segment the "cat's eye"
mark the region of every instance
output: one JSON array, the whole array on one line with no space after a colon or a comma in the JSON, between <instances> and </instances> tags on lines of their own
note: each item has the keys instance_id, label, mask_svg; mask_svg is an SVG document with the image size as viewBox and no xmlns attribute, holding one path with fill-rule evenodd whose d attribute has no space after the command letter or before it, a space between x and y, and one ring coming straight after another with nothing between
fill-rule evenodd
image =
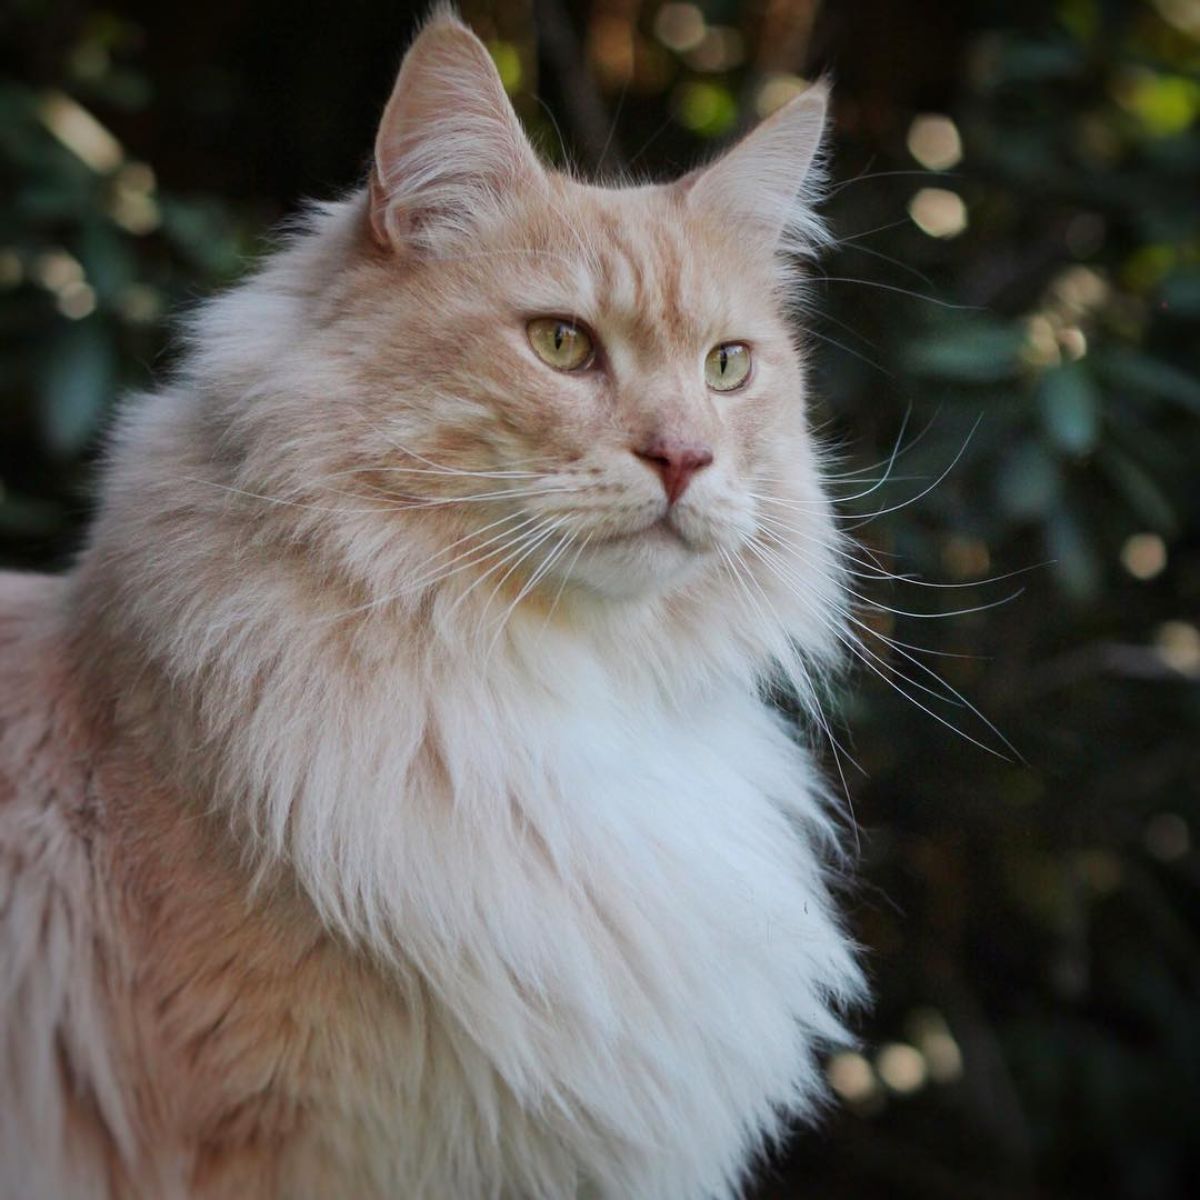
<instances>
[{"instance_id":1,"label":"cat's eye","mask_svg":"<svg viewBox=\"0 0 1200 1200\"><path fill-rule=\"evenodd\" d=\"M568 372L581 370L592 362L595 350L592 338L588 332L577 324L567 319L550 317L534 319L528 323L527 334L530 344L535 352L546 364L560 371Z\"/></svg>"},{"instance_id":2,"label":"cat's eye","mask_svg":"<svg viewBox=\"0 0 1200 1200\"><path fill-rule=\"evenodd\" d=\"M743 385L749 377L751 365L751 355L749 346L740 342L721 343L712 349L706 357L704 368L706 382L711 389L724 392L735 390Z\"/></svg>"}]
</instances>

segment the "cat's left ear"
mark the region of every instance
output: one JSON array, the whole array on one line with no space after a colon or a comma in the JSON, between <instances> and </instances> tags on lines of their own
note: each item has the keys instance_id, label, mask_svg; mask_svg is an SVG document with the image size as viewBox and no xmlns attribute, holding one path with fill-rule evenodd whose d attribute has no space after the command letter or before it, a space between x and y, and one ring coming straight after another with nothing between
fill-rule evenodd
<instances>
[{"instance_id":1,"label":"cat's left ear","mask_svg":"<svg viewBox=\"0 0 1200 1200\"><path fill-rule=\"evenodd\" d=\"M774 112L713 164L680 180L695 211L715 213L782 249L801 252L810 251L825 238L812 208L818 192L820 151L826 125L829 89L821 80Z\"/></svg>"},{"instance_id":2,"label":"cat's left ear","mask_svg":"<svg viewBox=\"0 0 1200 1200\"><path fill-rule=\"evenodd\" d=\"M528 187L545 177L506 94L495 65L482 42L445 7L440 6L407 51L379 126L369 187L370 225L377 242L398 250L411 247L433 250L459 240L518 188Z\"/></svg>"}]
</instances>

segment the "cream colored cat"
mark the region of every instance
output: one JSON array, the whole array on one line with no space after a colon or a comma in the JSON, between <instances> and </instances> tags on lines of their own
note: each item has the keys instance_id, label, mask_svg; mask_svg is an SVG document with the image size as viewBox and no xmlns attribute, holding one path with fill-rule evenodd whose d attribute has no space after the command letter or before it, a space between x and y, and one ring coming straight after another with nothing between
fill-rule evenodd
<instances>
[{"instance_id":1,"label":"cream colored cat","mask_svg":"<svg viewBox=\"0 0 1200 1200\"><path fill-rule=\"evenodd\" d=\"M837 1011L862 991L851 949L832 912L823 863L835 852L822 782L760 690L780 678L812 700L811 674L829 669L841 602L840 555L806 423L804 367L788 317L796 257L820 238L803 193L823 127L825 95L816 87L776 113L716 164L667 186L591 187L538 165L481 43L443 10L412 45L381 123L369 187L323 209L253 277L198 315L186 364L169 385L126 406L110 450L95 530L67 578L5 576L0 586L0 1195L5 1200L229 1198L690 1198L734 1196L763 1144L821 1101L817 1051L842 1037Z\"/></svg>"}]
</instances>

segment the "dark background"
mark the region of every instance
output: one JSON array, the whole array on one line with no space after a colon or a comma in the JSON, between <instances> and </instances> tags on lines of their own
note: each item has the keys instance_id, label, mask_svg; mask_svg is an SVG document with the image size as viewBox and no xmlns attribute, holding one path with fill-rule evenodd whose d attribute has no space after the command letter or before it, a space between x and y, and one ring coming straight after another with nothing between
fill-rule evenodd
<instances>
[{"instance_id":1,"label":"dark background","mask_svg":"<svg viewBox=\"0 0 1200 1200\"><path fill-rule=\"evenodd\" d=\"M465 5L545 154L594 170L665 176L695 163L803 79L829 69L837 82L830 218L841 245L824 261L812 329L825 437L841 447L843 510L879 563L914 582L863 579L867 666L835 700L844 744L863 769L843 764L862 839L850 917L867 953L878 1004L861 1022L862 1052L829 1063L841 1107L775 1159L761 1196L937 1199L1200 1195L1200 855L1200 324L1200 0L1011 2L979 0L713 0L694 6L618 0L571 4L503 0ZM171 364L170 315L239 275L302 197L332 195L357 181L417 6L383 0L79 3L8 0L0 20L0 560L23 566L62 566L79 540L98 440L117 393L148 384ZM949 686L1019 749L1023 764ZM887 482L874 485L895 444L901 451Z\"/></svg>"}]
</instances>

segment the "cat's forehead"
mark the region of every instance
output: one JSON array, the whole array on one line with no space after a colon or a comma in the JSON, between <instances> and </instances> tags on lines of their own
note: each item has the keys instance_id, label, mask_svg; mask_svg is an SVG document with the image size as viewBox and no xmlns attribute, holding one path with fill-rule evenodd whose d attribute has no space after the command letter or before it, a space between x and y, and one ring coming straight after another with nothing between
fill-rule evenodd
<instances>
[{"instance_id":1,"label":"cat's forehead","mask_svg":"<svg viewBox=\"0 0 1200 1200\"><path fill-rule=\"evenodd\" d=\"M732 232L692 212L683 189L672 184L612 188L561 179L553 203L538 222L547 250L541 257L548 292L569 288L580 314L632 323L648 335L657 329L665 338L727 326L749 308L760 308L770 276L770 262L756 262Z\"/></svg>"}]
</instances>

